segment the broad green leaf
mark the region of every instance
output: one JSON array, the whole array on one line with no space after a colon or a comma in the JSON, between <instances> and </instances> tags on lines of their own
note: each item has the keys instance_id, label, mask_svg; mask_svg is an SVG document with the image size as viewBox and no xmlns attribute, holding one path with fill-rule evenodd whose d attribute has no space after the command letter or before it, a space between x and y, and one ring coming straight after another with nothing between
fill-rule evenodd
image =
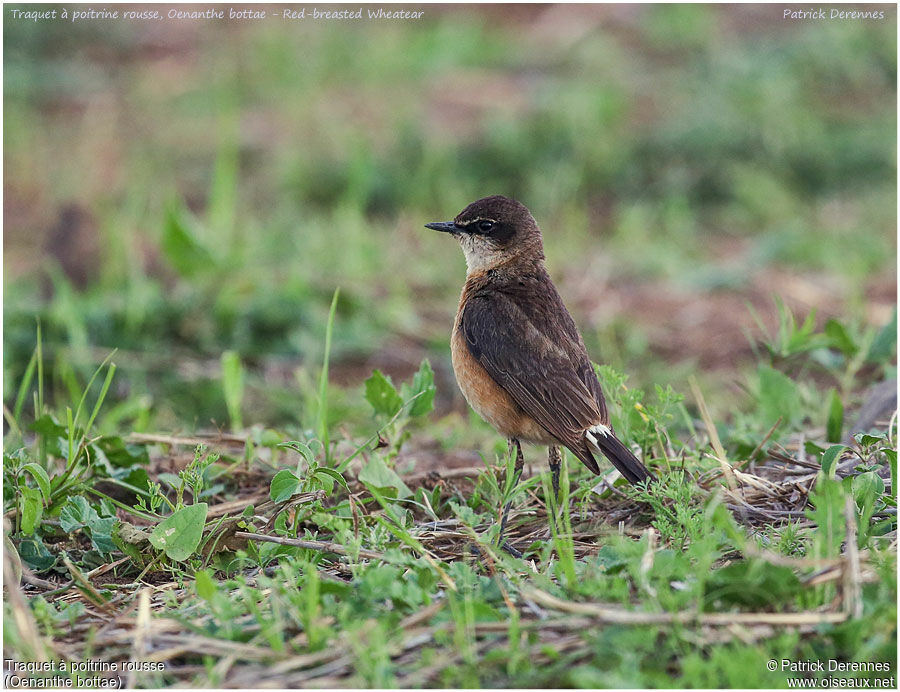
<instances>
[{"instance_id":1,"label":"broad green leaf","mask_svg":"<svg viewBox=\"0 0 900 692\"><path fill-rule=\"evenodd\" d=\"M780 417L785 425L789 425L800 417L802 410L800 396L795 382L782 373L766 365L760 365L758 369L759 384L758 391L760 410L766 425L771 425Z\"/></svg>"},{"instance_id":2,"label":"broad green leaf","mask_svg":"<svg viewBox=\"0 0 900 692\"><path fill-rule=\"evenodd\" d=\"M327 476L339 483L344 488L349 491L349 486L341 474L333 469L323 467L319 467L314 470L313 474L322 474Z\"/></svg>"},{"instance_id":3,"label":"broad green leaf","mask_svg":"<svg viewBox=\"0 0 900 692\"><path fill-rule=\"evenodd\" d=\"M222 353L221 357L222 377L223 388L226 405L233 430L239 430L243 427L242 422L241 407L244 389L244 371L238 354L234 351L229 350Z\"/></svg>"},{"instance_id":4,"label":"broad green leaf","mask_svg":"<svg viewBox=\"0 0 900 692\"><path fill-rule=\"evenodd\" d=\"M22 504L21 527L22 532L27 535L32 535L39 524L42 516L43 510L42 494L40 490L28 487L21 488L22 496Z\"/></svg>"},{"instance_id":5,"label":"broad green leaf","mask_svg":"<svg viewBox=\"0 0 900 692\"><path fill-rule=\"evenodd\" d=\"M50 553L41 540L37 536L26 538L19 542L18 551L20 558L31 568L36 572L43 572L53 567L56 562L56 557Z\"/></svg>"},{"instance_id":6,"label":"broad green leaf","mask_svg":"<svg viewBox=\"0 0 900 692\"><path fill-rule=\"evenodd\" d=\"M832 388L829 395L826 428L826 440L833 443L840 442L843 425L844 409L842 401L836 389Z\"/></svg>"},{"instance_id":7,"label":"broad green leaf","mask_svg":"<svg viewBox=\"0 0 900 692\"><path fill-rule=\"evenodd\" d=\"M117 512L116 505L107 498L102 496L99 501L99 513L106 517L115 517Z\"/></svg>"},{"instance_id":8,"label":"broad green leaf","mask_svg":"<svg viewBox=\"0 0 900 692\"><path fill-rule=\"evenodd\" d=\"M72 496L61 511L59 519L61 527L65 532L70 533L82 527L90 537L94 548L103 553L109 553L115 550L116 546L111 536L114 526L117 521L115 517L100 517L95 509L81 496Z\"/></svg>"},{"instance_id":9,"label":"broad green leaf","mask_svg":"<svg viewBox=\"0 0 900 692\"><path fill-rule=\"evenodd\" d=\"M140 491L147 492L149 487L150 480L149 475L145 469L141 467L135 467L126 475L119 480Z\"/></svg>"},{"instance_id":10,"label":"broad green leaf","mask_svg":"<svg viewBox=\"0 0 900 692\"><path fill-rule=\"evenodd\" d=\"M875 363L890 359L894 355L896 350L897 332L897 310L895 307L891 321L882 327L876 335L869 348L866 357L867 361Z\"/></svg>"},{"instance_id":11,"label":"broad green leaf","mask_svg":"<svg viewBox=\"0 0 900 692\"><path fill-rule=\"evenodd\" d=\"M824 453L825 448L812 441L808 440L804 442L804 449L806 453L811 455Z\"/></svg>"},{"instance_id":12,"label":"broad green leaf","mask_svg":"<svg viewBox=\"0 0 900 692\"><path fill-rule=\"evenodd\" d=\"M317 469L312 471L312 485L318 487L319 485L326 495L331 495L336 481L330 476L326 474L317 474Z\"/></svg>"},{"instance_id":13,"label":"broad green leaf","mask_svg":"<svg viewBox=\"0 0 900 692\"><path fill-rule=\"evenodd\" d=\"M103 436L96 444L106 457L112 466L119 468L127 468L136 465L145 465L149 463L149 454L145 445L137 445L127 444L120 436Z\"/></svg>"},{"instance_id":14,"label":"broad green leaf","mask_svg":"<svg viewBox=\"0 0 900 692\"><path fill-rule=\"evenodd\" d=\"M110 517L98 518L100 517L91 520L88 526L93 547L100 552L107 554L114 551L116 547L111 535L115 526L118 521L115 517Z\"/></svg>"},{"instance_id":15,"label":"broad green leaf","mask_svg":"<svg viewBox=\"0 0 900 692\"><path fill-rule=\"evenodd\" d=\"M215 582L207 570L199 570L195 572L195 588L198 596L203 599L209 602L214 597L217 592L217 587Z\"/></svg>"},{"instance_id":16,"label":"broad green leaf","mask_svg":"<svg viewBox=\"0 0 900 692\"><path fill-rule=\"evenodd\" d=\"M814 549L811 556L821 558L837 557L840 553L840 548L846 533L846 524L844 516L844 493L841 483L826 476L818 479L810 495L810 503L804 513L818 526L813 535Z\"/></svg>"},{"instance_id":17,"label":"broad green leaf","mask_svg":"<svg viewBox=\"0 0 900 692\"><path fill-rule=\"evenodd\" d=\"M274 531L277 535L284 536L290 535L290 531L287 527L287 521L288 517L287 512L281 510L276 517L273 527Z\"/></svg>"},{"instance_id":18,"label":"broad green leaf","mask_svg":"<svg viewBox=\"0 0 900 692\"><path fill-rule=\"evenodd\" d=\"M365 381L365 397L376 413L392 416L399 412L403 404L403 399L394 387L389 378L376 369L370 377Z\"/></svg>"},{"instance_id":19,"label":"broad green leaf","mask_svg":"<svg viewBox=\"0 0 900 692\"><path fill-rule=\"evenodd\" d=\"M396 493L396 497L409 497L412 493L396 472L388 468L380 455L374 454L358 476L359 480L370 485L382 490L386 488L393 489Z\"/></svg>"},{"instance_id":20,"label":"broad green leaf","mask_svg":"<svg viewBox=\"0 0 900 692\"><path fill-rule=\"evenodd\" d=\"M30 430L39 434L46 436L66 437L68 433L66 428L58 423L50 414L44 414L29 426Z\"/></svg>"},{"instance_id":21,"label":"broad green leaf","mask_svg":"<svg viewBox=\"0 0 900 692\"><path fill-rule=\"evenodd\" d=\"M423 416L432 410L436 391L433 371L428 360L424 359L421 364L419 369L413 378L411 386L404 383L401 387L402 401L408 401L413 398L409 408L409 417Z\"/></svg>"},{"instance_id":22,"label":"broad green leaf","mask_svg":"<svg viewBox=\"0 0 900 692\"><path fill-rule=\"evenodd\" d=\"M432 491L430 500L432 508L437 512L440 506L441 496L441 485L437 483Z\"/></svg>"},{"instance_id":23,"label":"broad green leaf","mask_svg":"<svg viewBox=\"0 0 900 692\"><path fill-rule=\"evenodd\" d=\"M285 501L301 490L301 480L291 470L283 469L276 474L273 478L270 485L270 499L276 503Z\"/></svg>"},{"instance_id":24,"label":"broad green leaf","mask_svg":"<svg viewBox=\"0 0 900 692\"><path fill-rule=\"evenodd\" d=\"M628 564L628 558L622 555L613 547L609 545L603 545L597 553L595 560L605 571L610 572Z\"/></svg>"},{"instance_id":25,"label":"broad green leaf","mask_svg":"<svg viewBox=\"0 0 900 692\"><path fill-rule=\"evenodd\" d=\"M821 461L822 471L825 476L830 478L834 478L834 470L837 460L843 451L847 449L846 445L837 444L831 446L823 453Z\"/></svg>"},{"instance_id":26,"label":"broad green leaf","mask_svg":"<svg viewBox=\"0 0 900 692\"><path fill-rule=\"evenodd\" d=\"M304 442L296 440L289 440L291 441L281 442L276 446L290 449L298 453L307 461L308 465L312 466L316 464L316 460L315 455L308 444Z\"/></svg>"},{"instance_id":27,"label":"broad green leaf","mask_svg":"<svg viewBox=\"0 0 900 692\"><path fill-rule=\"evenodd\" d=\"M827 321L824 327L824 333L828 337L829 345L838 350L848 357L852 357L858 351L858 347L851 337L844 325L838 321L832 318Z\"/></svg>"},{"instance_id":28,"label":"broad green leaf","mask_svg":"<svg viewBox=\"0 0 900 692\"><path fill-rule=\"evenodd\" d=\"M35 480L45 501L49 501L50 497L50 479L45 470L37 464L32 462L23 466L23 470L28 472Z\"/></svg>"},{"instance_id":29,"label":"broad green leaf","mask_svg":"<svg viewBox=\"0 0 900 692\"><path fill-rule=\"evenodd\" d=\"M852 478L850 489L859 511L857 519L858 525L858 546L863 549L872 533L871 520L877 506L883 506L882 495L885 489L884 480L874 472L870 471L860 474ZM885 526L891 523L889 520Z\"/></svg>"},{"instance_id":30,"label":"broad green leaf","mask_svg":"<svg viewBox=\"0 0 900 692\"><path fill-rule=\"evenodd\" d=\"M70 533L89 524L92 519L99 519L97 512L92 508L84 497L80 496L71 496L60 512L59 518L61 527L66 533Z\"/></svg>"},{"instance_id":31,"label":"broad green leaf","mask_svg":"<svg viewBox=\"0 0 900 692\"><path fill-rule=\"evenodd\" d=\"M862 473L854 477L852 483L852 492L857 503L861 505L871 504L881 496L885 489L884 481L875 473L870 471Z\"/></svg>"},{"instance_id":32,"label":"broad green leaf","mask_svg":"<svg viewBox=\"0 0 900 692\"><path fill-rule=\"evenodd\" d=\"M179 204L171 203L166 209L163 227L162 249L164 255L169 262L181 276L189 278L213 266L213 259L209 250L202 245L191 228L191 221L190 213Z\"/></svg>"},{"instance_id":33,"label":"broad green leaf","mask_svg":"<svg viewBox=\"0 0 900 692\"><path fill-rule=\"evenodd\" d=\"M875 444L884 442L885 436L883 435L871 435L867 433L858 433L854 436L861 447L868 447Z\"/></svg>"},{"instance_id":34,"label":"broad green leaf","mask_svg":"<svg viewBox=\"0 0 900 692\"><path fill-rule=\"evenodd\" d=\"M195 551L201 539L208 508L207 504L202 502L187 506L175 512L157 525L151 533L149 539L151 544L158 549L163 550L168 557L175 561L184 561Z\"/></svg>"}]
</instances>

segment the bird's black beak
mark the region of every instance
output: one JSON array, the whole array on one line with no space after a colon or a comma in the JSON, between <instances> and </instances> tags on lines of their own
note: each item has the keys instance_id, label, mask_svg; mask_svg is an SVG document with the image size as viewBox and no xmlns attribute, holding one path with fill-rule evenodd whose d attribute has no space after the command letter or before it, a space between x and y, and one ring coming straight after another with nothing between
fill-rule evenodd
<instances>
[{"instance_id":1,"label":"bird's black beak","mask_svg":"<svg viewBox=\"0 0 900 692\"><path fill-rule=\"evenodd\" d=\"M455 233L463 230L453 222L434 222L425 224L425 227L433 230L450 233Z\"/></svg>"}]
</instances>

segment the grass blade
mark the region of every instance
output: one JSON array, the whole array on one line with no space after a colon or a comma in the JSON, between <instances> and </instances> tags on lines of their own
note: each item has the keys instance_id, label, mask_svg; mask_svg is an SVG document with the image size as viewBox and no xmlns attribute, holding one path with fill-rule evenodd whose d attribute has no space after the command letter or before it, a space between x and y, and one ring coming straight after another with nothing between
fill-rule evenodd
<instances>
[{"instance_id":1,"label":"grass blade","mask_svg":"<svg viewBox=\"0 0 900 692\"><path fill-rule=\"evenodd\" d=\"M330 308L326 329L325 346L322 369L319 384L318 410L316 430L325 450L325 463L329 466L331 461L328 425L328 393L329 385L328 381L329 363L333 326L340 289L338 286L334 292Z\"/></svg>"},{"instance_id":2,"label":"grass blade","mask_svg":"<svg viewBox=\"0 0 900 692\"><path fill-rule=\"evenodd\" d=\"M85 437L91 428L96 418L108 392L111 382L116 371L116 366L114 363L110 363L108 369L107 374L89 419L85 427Z\"/></svg>"},{"instance_id":3,"label":"grass blade","mask_svg":"<svg viewBox=\"0 0 900 692\"><path fill-rule=\"evenodd\" d=\"M39 319L37 325L37 341L36 345L37 363L38 381L37 404L35 412L35 419L37 419L43 414L44 406L44 390L43 386L44 382L43 371L42 336L41 324Z\"/></svg>"},{"instance_id":4,"label":"grass blade","mask_svg":"<svg viewBox=\"0 0 900 692\"><path fill-rule=\"evenodd\" d=\"M108 363L116 352L114 349L95 370L83 391L82 395L75 412L73 422L77 424L80 417L80 414L93 383L97 376ZM96 416L97 408L95 405L94 413ZM85 429L85 433L90 426L89 425Z\"/></svg>"},{"instance_id":5,"label":"grass blade","mask_svg":"<svg viewBox=\"0 0 900 692\"><path fill-rule=\"evenodd\" d=\"M243 428L241 407L244 389L244 373L239 354L235 351L229 350L222 353L221 358L222 381L225 400L230 420L232 431L237 432Z\"/></svg>"},{"instance_id":6,"label":"grass blade","mask_svg":"<svg viewBox=\"0 0 900 692\"><path fill-rule=\"evenodd\" d=\"M18 391L13 410L13 417L17 422L21 415L27 393L30 388L33 377L35 372L37 360L37 348L33 353L27 367Z\"/></svg>"}]
</instances>

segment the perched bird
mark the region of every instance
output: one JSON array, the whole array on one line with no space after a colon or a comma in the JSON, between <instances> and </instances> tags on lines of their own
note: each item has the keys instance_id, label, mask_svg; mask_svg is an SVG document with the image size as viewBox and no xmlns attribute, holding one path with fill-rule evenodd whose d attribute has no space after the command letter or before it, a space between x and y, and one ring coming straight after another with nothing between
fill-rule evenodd
<instances>
[{"instance_id":1,"label":"perched bird","mask_svg":"<svg viewBox=\"0 0 900 692\"><path fill-rule=\"evenodd\" d=\"M653 476L616 436L611 428L605 399L582 338L546 270L541 231L528 209L518 201L502 196L490 196L471 203L453 221L424 224L427 228L452 234L462 246L468 269L451 338L452 364L459 387L472 408L506 438L516 454L515 471L517 482L524 465L521 441L548 445L554 493L558 494L562 444L595 474L601 473L595 456L602 454L634 485ZM508 510L508 504L501 520L501 546Z\"/></svg>"}]
</instances>

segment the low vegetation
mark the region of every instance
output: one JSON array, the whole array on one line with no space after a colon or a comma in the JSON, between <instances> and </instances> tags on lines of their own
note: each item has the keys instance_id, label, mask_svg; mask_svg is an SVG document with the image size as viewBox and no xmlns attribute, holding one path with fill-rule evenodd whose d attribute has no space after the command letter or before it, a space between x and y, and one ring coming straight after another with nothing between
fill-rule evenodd
<instances>
[{"instance_id":1,"label":"low vegetation","mask_svg":"<svg viewBox=\"0 0 900 692\"><path fill-rule=\"evenodd\" d=\"M71 678L90 688L116 682L139 687L785 687L836 678L896 687L896 11L884 22L791 22L763 6L657 5L628 8L574 6L427 7L419 23L127 23L4 23L4 654L21 675ZM559 498L551 497L544 451L527 447L524 479L513 487L505 441L467 409L450 374L448 335L463 273L462 258L420 226L448 218L470 200L495 192L522 198L544 229L549 270L580 327L608 397L615 429L660 477L651 488L629 487L607 464L596 478L568 455ZM508 536L523 560L497 548L499 511L512 502Z\"/></svg>"},{"instance_id":2,"label":"low vegetation","mask_svg":"<svg viewBox=\"0 0 900 692\"><path fill-rule=\"evenodd\" d=\"M515 488L508 481L512 461L499 454L477 467L398 474L436 395L429 362L398 387L376 369L360 392L375 416L369 440L335 442L326 422L329 391L327 360L321 372L319 427L298 440L263 428L201 440L95 434L93 428L116 371L107 361L63 413L42 402L43 372L40 340L12 411L4 465L5 509L10 524L7 642L24 661L139 661L161 665L128 671L129 683L152 686L187 683L205 686L592 686L785 686L781 660L858 662L874 684L891 676L896 646L896 419L878 423L847 441L839 395L819 414L802 416L799 433L779 437L777 430L805 399L798 383L769 362L759 364L758 407L732 427L719 430L709 418L700 390L693 391L701 417L691 416L681 395L668 388L645 394L610 367L597 367L612 400L616 427L635 443L662 478L651 488L629 488L614 471L595 479L570 458L558 505L549 492L549 476L540 468ZM890 333L869 334L864 352L843 353L843 327L816 334L786 317L780 343L767 343L762 351L805 367L829 357L836 381L858 360L885 368ZM521 561L496 548L498 509L513 501L509 538L526 553ZM240 410L242 369L225 356L221 382L231 410ZM22 432L29 391L34 408L27 438Z\"/></svg>"}]
</instances>

